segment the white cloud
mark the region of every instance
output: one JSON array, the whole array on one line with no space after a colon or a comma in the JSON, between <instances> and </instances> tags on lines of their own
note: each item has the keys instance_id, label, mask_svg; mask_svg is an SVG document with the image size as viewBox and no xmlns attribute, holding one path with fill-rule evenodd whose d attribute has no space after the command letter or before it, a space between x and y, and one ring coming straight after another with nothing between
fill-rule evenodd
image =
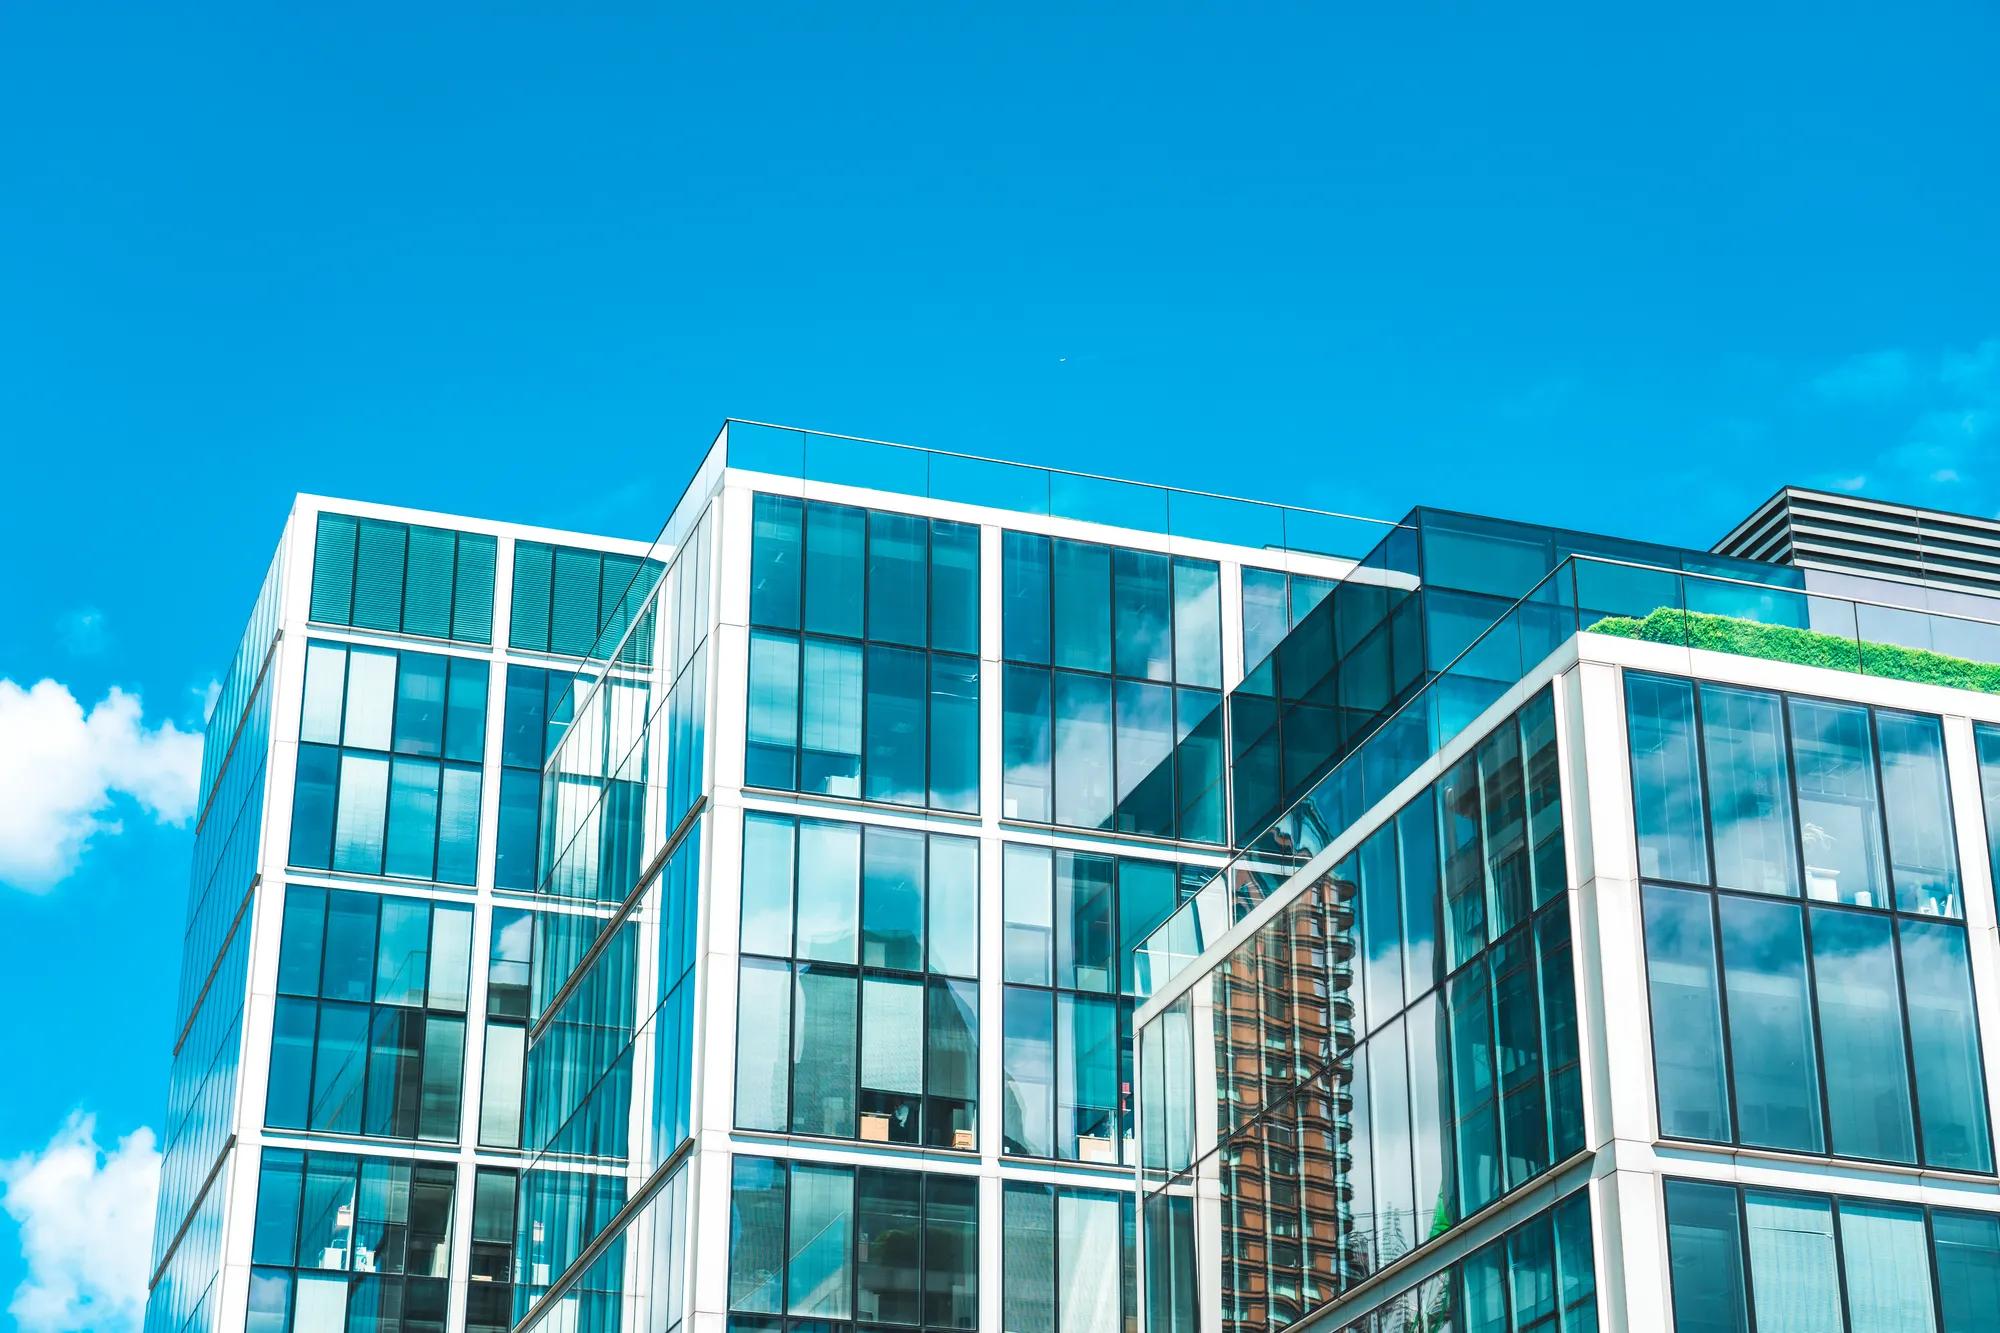
<instances>
[{"instance_id":1,"label":"white cloud","mask_svg":"<svg viewBox=\"0 0 2000 1333\"><path fill-rule=\"evenodd\" d=\"M45 1148L0 1165L0 1205L17 1223L26 1275L9 1302L8 1311L27 1333L136 1329L144 1308L160 1160L151 1129L143 1128L120 1140L108 1154L97 1142L95 1117L74 1112Z\"/></svg>"},{"instance_id":2,"label":"white cloud","mask_svg":"<svg viewBox=\"0 0 2000 1333\"><path fill-rule=\"evenodd\" d=\"M10 680L0 679L0 882L31 890L46 889L72 873L92 836L122 829L111 812L116 796L127 796L161 823L178 824L190 817L197 794L202 738L169 722L147 728L138 697L114 688L87 713L66 686L47 678L26 689Z\"/></svg>"}]
</instances>

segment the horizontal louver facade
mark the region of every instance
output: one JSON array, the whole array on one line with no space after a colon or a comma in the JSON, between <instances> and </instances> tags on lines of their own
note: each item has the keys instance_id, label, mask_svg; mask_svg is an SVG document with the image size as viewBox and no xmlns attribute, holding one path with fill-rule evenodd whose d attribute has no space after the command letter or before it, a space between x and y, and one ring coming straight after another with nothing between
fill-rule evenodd
<instances>
[{"instance_id":1,"label":"horizontal louver facade","mask_svg":"<svg viewBox=\"0 0 2000 1333\"><path fill-rule=\"evenodd\" d=\"M316 528L310 616L314 622L484 644L492 641L492 608L497 544L493 536L323 512Z\"/></svg>"}]
</instances>

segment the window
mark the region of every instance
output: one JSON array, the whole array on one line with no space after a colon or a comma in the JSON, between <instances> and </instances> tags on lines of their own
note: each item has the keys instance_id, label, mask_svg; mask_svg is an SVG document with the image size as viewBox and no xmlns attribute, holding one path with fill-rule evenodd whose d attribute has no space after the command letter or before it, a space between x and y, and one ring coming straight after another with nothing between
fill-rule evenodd
<instances>
[{"instance_id":1,"label":"window","mask_svg":"<svg viewBox=\"0 0 2000 1333\"><path fill-rule=\"evenodd\" d=\"M751 811L745 815L738 1012L746 1017L738 1032L736 1123L742 1127L971 1150L976 1148L978 996L977 957L978 844L975 839Z\"/></svg>"},{"instance_id":2,"label":"window","mask_svg":"<svg viewBox=\"0 0 2000 1333\"><path fill-rule=\"evenodd\" d=\"M1939 722L1930 716L1627 672L1641 872L1695 887L1648 884L1644 894L1661 1126L1664 1135L1980 1172L1992 1171L1992 1154Z\"/></svg>"},{"instance_id":3,"label":"window","mask_svg":"<svg viewBox=\"0 0 2000 1333\"><path fill-rule=\"evenodd\" d=\"M1335 588L1334 579L1245 566L1241 570L1244 660L1246 667L1255 666L1270 654L1282 638Z\"/></svg>"},{"instance_id":4,"label":"window","mask_svg":"<svg viewBox=\"0 0 2000 1333\"><path fill-rule=\"evenodd\" d=\"M1208 874L1202 870L1156 861L1008 844L1003 849L1004 994L1003 1029L1003 1150L1013 1154L1102 1162L1129 1161L1133 1129L1131 1020L1137 988L1131 952Z\"/></svg>"},{"instance_id":5,"label":"window","mask_svg":"<svg viewBox=\"0 0 2000 1333\"><path fill-rule=\"evenodd\" d=\"M318 623L490 644L497 539L491 536L322 512L316 528L309 618Z\"/></svg>"},{"instance_id":6,"label":"window","mask_svg":"<svg viewBox=\"0 0 2000 1333\"><path fill-rule=\"evenodd\" d=\"M970 525L760 494L753 504L752 630L746 784L967 813L976 812L978 793L978 527Z\"/></svg>"},{"instance_id":7,"label":"window","mask_svg":"<svg viewBox=\"0 0 2000 1333\"><path fill-rule=\"evenodd\" d=\"M458 1138L472 914L468 907L404 898L289 885L286 895L266 1118L269 1127L451 1142Z\"/></svg>"},{"instance_id":8,"label":"window","mask_svg":"<svg viewBox=\"0 0 2000 1333\"><path fill-rule=\"evenodd\" d=\"M646 602L661 573L661 563L633 556L517 540L514 553L509 643L512 648L577 657L609 657L625 636L634 615ZM650 664L650 636L642 626L620 657L623 662L641 666Z\"/></svg>"},{"instance_id":9,"label":"window","mask_svg":"<svg viewBox=\"0 0 2000 1333\"><path fill-rule=\"evenodd\" d=\"M482 660L309 642L289 862L301 867L469 885L475 882L488 668Z\"/></svg>"},{"instance_id":10,"label":"window","mask_svg":"<svg viewBox=\"0 0 2000 1333\"><path fill-rule=\"evenodd\" d=\"M1990 1326L2000 1272L2000 1220L1989 1214L1671 1179L1665 1188L1675 1333L1747 1333L1753 1318L1757 1329L1846 1329L1853 1333L1904 1333L1911 1329L1963 1333Z\"/></svg>"},{"instance_id":11,"label":"window","mask_svg":"<svg viewBox=\"0 0 2000 1333\"><path fill-rule=\"evenodd\" d=\"M1003 1186L1002 1325L1012 1333L1080 1333L1132 1327L1137 1318L1136 1279L1132 1262L1133 1196L1123 1193L1007 1182Z\"/></svg>"},{"instance_id":12,"label":"window","mask_svg":"<svg viewBox=\"0 0 2000 1333\"><path fill-rule=\"evenodd\" d=\"M255 1329L369 1329L392 1333L443 1333L448 1305L454 1168L446 1165L270 1148L261 1157L251 1259L253 1263L248 1327Z\"/></svg>"},{"instance_id":13,"label":"window","mask_svg":"<svg viewBox=\"0 0 2000 1333\"><path fill-rule=\"evenodd\" d=\"M570 721L578 690L588 689L585 681L568 673L509 664L505 684L505 706L501 750L500 793L494 887L531 893L538 885L537 843L543 794L543 768Z\"/></svg>"},{"instance_id":14,"label":"window","mask_svg":"<svg viewBox=\"0 0 2000 1333\"><path fill-rule=\"evenodd\" d=\"M518 1148L521 1144L521 1120L527 1027L531 1012L534 921L531 913L518 909L495 907L490 932L486 1027L478 1141L483 1147Z\"/></svg>"},{"instance_id":15,"label":"window","mask_svg":"<svg viewBox=\"0 0 2000 1333\"><path fill-rule=\"evenodd\" d=\"M1004 817L1199 841L1222 841L1224 793L1220 770L1222 736L1219 571L1213 562L1013 532L1003 534L1003 683Z\"/></svg>"},{"instance_id":16,"label":"window","mask_svg":"<svg viewBox=\"0 0 2000 1333\"><path fill-rule=\"evenodd\" d=\"M931 1329L972 1329L977 1323L977 1177L822 1165L738 1155L732 1163L728 1295L731 1327L765 1328L763 1321L737 1319L741 1314L860 1321L868 1325Z\"/></svg>"},{"instance_id":17,"label":"window","mask_svg":"<svg viewBox=\"0 0 2000 1333\"><path fill-rule=\"evenodd\" d=\"M470 1284L467 1295L468 1333L507 1333L512 1328L516 1198L519 1186L519 1173L501 1168L481 1167L476 1169L471 1243Z\"/></svg>"}]
</instances>

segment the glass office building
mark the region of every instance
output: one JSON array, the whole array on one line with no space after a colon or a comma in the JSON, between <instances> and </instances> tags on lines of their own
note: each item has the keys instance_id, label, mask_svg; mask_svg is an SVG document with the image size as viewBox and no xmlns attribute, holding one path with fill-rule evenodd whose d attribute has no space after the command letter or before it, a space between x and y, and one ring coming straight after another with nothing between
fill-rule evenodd
<instances>
[{"instance_id":1,"label":"glass office building","mask_svg":"<svg viewBox=\"0 0 2000 1333\"><path fill-rule=\"evenodd\" d=\"M300 496L238 648L206 737L148 1333L473 1331L1183 1333L1217 1330L1972 1330L2000 1325L2000 1212L1983 1016L2000 981L1990 821L2000 822L2000 616L1851 574L1835 589L1791 564L1419 509L1392 523L730 421L651 544Z\"/></svg>"}]
</instances>

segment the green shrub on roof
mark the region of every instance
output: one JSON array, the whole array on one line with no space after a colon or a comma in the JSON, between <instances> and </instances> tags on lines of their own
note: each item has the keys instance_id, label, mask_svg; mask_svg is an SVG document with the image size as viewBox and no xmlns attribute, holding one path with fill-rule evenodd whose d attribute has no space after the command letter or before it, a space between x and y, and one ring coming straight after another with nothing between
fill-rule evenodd
<instances>
[{"instance_id":1,"label":"green shrub on roof","mask_svg":"<svg viewBox=\"0 0 2000 1333\"><path fill-rule=\"evenodd\" d=\"M1772 625L1734 617L1662 607L1643 617L1607 616L1589 627L1591 632L1917 682L2000 694L2000 666L1926 650L1864 641L1790 626Z\"/></svg>"}]
</instances>

